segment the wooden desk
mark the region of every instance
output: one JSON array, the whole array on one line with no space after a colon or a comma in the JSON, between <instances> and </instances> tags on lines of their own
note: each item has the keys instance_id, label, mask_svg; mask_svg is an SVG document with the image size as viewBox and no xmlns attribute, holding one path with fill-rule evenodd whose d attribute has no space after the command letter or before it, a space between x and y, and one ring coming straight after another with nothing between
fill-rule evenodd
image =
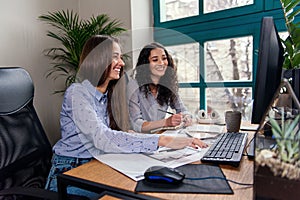
<instances>
[{"instance_id":1,"label":"wooden desk","mask_svg":"<svg viewBox=\"0 0 300 200\"><path fill-rule=\"evenodd\" d=\"M59 177L59 184L63 181L65 181L64 178L72 178L75 183L77 179L77 185L80 186L80 181L83 180L87 183L96 186L98 185L100 189L107 186L121 189L127 191L134 192L137 183L131 179L122 174L110 167L102 163L97 160L90 161L90 162L71 170L64 173L63 176ZM230 195L210 194L198 194L176 193L148 193L150 192L138 193L148 196L165 199L180 200L186 199L190 200L195 199L207 200L216 199L222 199L226 200L231 199L253 199L253 187L239 185L229 182L229 183L235 193ZM227 179L243 183L253 184L253 161L248 160L247 156L243 156L239 167L237 168L225 165L220 165L221 168ZM200 160L199 162L194 163L197 164L201 164Z\"/></svg>"},{"instance_id":2,"label":"wooden desk","mask_svg":"<svg viewBox=\"0 0 300 200\"><path fill-rule=\"evenodd\" d=\"M135 188L137 183L131 179L122 174L108 166L96 160L90 162L64 173L66 175L83 179L94 183L98 183L126 190L133 192ZM253 187L248 187L242 186L229 182L234 192L233 195L195 194L175 193L141 193L147 195L159 198L166 199L176 199L181 200L186 199L190 200L195 199L208 200L215 199L222 199L226 200L231 199L253 199ZM239 167L237 168L221 165L222 170L227 178L228 179L243 183L253 183L253 161L249 161L247 157L244 156Z\"/></svg>"}]
</instances>

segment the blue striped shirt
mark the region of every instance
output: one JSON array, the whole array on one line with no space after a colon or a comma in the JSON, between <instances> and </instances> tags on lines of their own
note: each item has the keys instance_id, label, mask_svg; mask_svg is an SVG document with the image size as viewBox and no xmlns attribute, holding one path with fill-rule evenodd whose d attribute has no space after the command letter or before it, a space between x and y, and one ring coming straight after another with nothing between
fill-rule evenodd
<instances>
[{"instance_id":1,"label":"blue striped shirt","mask_svg":"<svg viewBox=\"0 0 300 200\"><path fill-rule=\"evenodd\" d=\"M74 83L66 90L60 115L61 133L62 138L54 145L53 149L54 153L58 155L82 158L88 158L101 154L105 152L116 153L151 152L157 150L158 144L158 139L159 135L144 134L136 133L128 133L126 132L113 130L108 126L109 122L107 111L107 97L96 89L87 79L81 83Z\"/></svg>"}]
</instances>

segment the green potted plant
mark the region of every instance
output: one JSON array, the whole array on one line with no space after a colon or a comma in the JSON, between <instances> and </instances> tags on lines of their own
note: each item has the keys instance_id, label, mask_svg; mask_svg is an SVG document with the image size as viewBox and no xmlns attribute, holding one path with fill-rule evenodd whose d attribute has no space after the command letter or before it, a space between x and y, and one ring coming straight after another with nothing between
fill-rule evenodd
<instances>
[{"instance_id":1,"label":"green potted plant","mask_svg":"<svg viewBox=\"0 0 300 200\"><path fill-rule=\"evenodd\" d=\"M272 171L275 176L278 176L292 180L300 180L300 159L299 148L300 134L300 130L298 126L300 118L300 115L298 115L292 119L285 119L284 114L285 113L281 113L283 114L279 122L273 118L268 119L270 123L271 129L277 146L273 149L264 149L261 151L259 151L256 159L257 163L262 166L267 166Z\"/></svg>"},{"instance_id":2,"label":"green potted plant","mask_svg":"<svg viewBox=\"0 0 300 200\"><path fill-rule=\"evenodd\" d=\"M285 111L278 114L270 113L265 120L265 125L261 127L255 139L255 154L254 177L254 199L299 199L300 193L300 145L300 119L299 112L291 118L287 117L287 105L282 107ZM299 70L300 66L300 24L296 19L300 12L299 6L300 4L300 0L280 0L284 17L286 27L288 35L286 39L282 39L282 43L284 48L284 59L283 68L286 70ZM281 96L272 103L279 103L282 97L286 102L290 94L282 92L278 95ZM271 130L271 137L266 136L266 133ZM276 104L277 108L283 105Z\"/></svg>"},{"instance_id":3,"label":"green potted plant","mask_svg":"<svg viewBox=\"0 0 300 200\"><path fill-rule=\"evenodd\" d=\"M300 4L300 0L280 0L281 3L284 16L286 28L287 28L288 36L285 40L281 40L284 47L284 55L285 59L284 61L283 68L288 69L299 69L300 67L300 22L295 22L296 17L298 16L300 12L300 7L296 7Z\"/></svg>"},{"instance_id":4,"label":"green potted plant","mask_svg":"<svg viewBox=\"0 0 300 200\"><path fill-rule=\"evenodd\" d=\"M300 116L299 114L287 119L283 111L279 120L269 116L267 120L268 121L275 141L273 148L260 148L261 144L266 144L271 139L261 138L256 138L255 170L254 179L254 189L256 198L281 199L298 199L300 192L300 156L299 152L300 132L299 126Z\"/></svg>"},{"instance_id":5,"label":"green potted plant","mask_svg":"<svg viewBox=\"0 0 300 200\"><path fill-rule=\"evenodd\" d=\"M86 20L80 19L79 15L71 10L50 12L46 14L39 16L38 19L55 28L47 31L47 35L55 40L59 41L61 45L58 47L53 47L45 50L45 54L52 60L52 69L47 72L46 77L51 77L55 80L58 78L65 78L65 87L61 89L55 91L54 93L60 93L64 92L67 87L75 81L77 72L79 67L79 62L80 56L83 46L87 40L93 35L97 34L112 35L118 35L127 30L121 27L121 22L115 19L111 19L108 15L104 14L93 16Z\"/></svg>"}]
</instances>

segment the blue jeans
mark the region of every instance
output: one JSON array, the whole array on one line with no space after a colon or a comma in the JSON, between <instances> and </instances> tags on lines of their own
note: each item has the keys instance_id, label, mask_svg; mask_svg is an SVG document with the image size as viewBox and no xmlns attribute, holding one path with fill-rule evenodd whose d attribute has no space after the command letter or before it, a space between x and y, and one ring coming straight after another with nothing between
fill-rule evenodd
<instances>
[{"instance_id":1,"label":"blue jeans","mask_svg":"<svg viewBox=\"0 0 300 200\"><path fill-rule=\"evenodd\" d=\"M78 158L63 156L61 156L54 154L52 160L52 166L50 170L45 188L46 189L54 191L58 191L57 186L57 175L65 172L69 170L77 167L85 163L89 162L92 158ZM95 198L98 194L89 191L72 186L68 186L67 189L67 193L70 194L78 195L87 197L91 198Z\"/></svg>"}]
</instances>

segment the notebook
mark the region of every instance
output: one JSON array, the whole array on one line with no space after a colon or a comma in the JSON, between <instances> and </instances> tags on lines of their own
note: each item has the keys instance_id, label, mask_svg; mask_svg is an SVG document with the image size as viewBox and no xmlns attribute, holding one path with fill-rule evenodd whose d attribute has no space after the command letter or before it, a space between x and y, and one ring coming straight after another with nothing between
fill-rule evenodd
<instances>
[{"instance_id":1,"label":"notebook","mask_svg":"<svg viewBox=\"0 0 300 200\"><path fill-rule=\"evenodd\" d=\"M161 127L151 130L150 133L155 133L160 131L169 130L176 130L184 127L184 123L179 124L181 125L170 127Z\"/></svg>"}]
</instances>

